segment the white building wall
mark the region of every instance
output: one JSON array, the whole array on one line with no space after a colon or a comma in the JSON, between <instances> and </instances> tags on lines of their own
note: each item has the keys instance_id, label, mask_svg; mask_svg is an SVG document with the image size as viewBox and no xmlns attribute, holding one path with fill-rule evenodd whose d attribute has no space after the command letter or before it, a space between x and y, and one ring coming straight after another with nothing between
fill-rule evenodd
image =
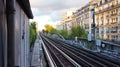
<instances>
[{"instance_id":1,"label":"white building wall","mask_svg":"<svg viewBox=\"0 0 120 67\"><path fill-rule=\"evenodd\" d=\"M63 27L64 25L61 21L60 23L56 25L56 29L59 30L63 30Z\"/></svg>"},{"instance_id":2,"label":"white building wall","mask_svg":"<svg viewBox=\"0 0 120 67\"><path fill-rule=\"evenodd\" d=\"M20 63L21 61L20 65L21 67L25 67L25 40L24 36L25 34L24 29L25 31L25 27L24 24L25 26L24 22L25 24L24 19L25 17L23 12L22 11L21 9L21 23L20 21L21 25L21 31L20 29L21 33L21 58L19 59L21 59Z\"/></svg>"},{"instance_id":3,"label":"white building wall","mask_svg":"<svg viewBox=\"0 0 120 67\"><path fill-rule=\"evenodd\" d=\"M16 9L15 14L15 41L16 39L15 44L15 66L24 67L29 67L29 20L27 16L26 15L17 2L15 4L15 11Z\"/></svg>"},{"instance_id":4,"label":"white building wall","mask_svg":"<svg viewBox=\"0 0 120 67\"><path fill-rule=\"evenodd\" d=\"M20 49L21 45L21 32L20 34L21 26L21 14L20 16L21 12L20 8L17 2L15 4L15 10L16 8L15 15L15 66L20 66L21 61L20 63L21 57L20 59L21 55L21 47Z\"/></svg>"},{"instance_id":5,"label":"white building wall","mask_svg":"<svg viewBox=\"0 0 120 67\"><path fill-rule=\"evenodd\" d=\"M25 14L25 67L29 67L29 51L30 47L29 38L29 20L27 16Z\"/></svg>"}]
</instances>

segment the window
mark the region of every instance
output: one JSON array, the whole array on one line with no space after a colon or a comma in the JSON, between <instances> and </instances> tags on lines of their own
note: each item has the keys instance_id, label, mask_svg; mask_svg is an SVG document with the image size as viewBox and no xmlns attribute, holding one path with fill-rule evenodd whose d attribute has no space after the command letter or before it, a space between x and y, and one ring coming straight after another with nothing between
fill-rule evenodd
<instances>
[{"instance_id":1,"label":"window","mask_svg":"<svg viewBox=\"0 0 120 67\"><path fill-rule=\"evenodd\" d=\"M115 21L115 17L113 20L113 24Z\"/></svg>"},{"instance_id":2,"label":"window","mask_svg":"<svg viewBox=\"0 0 120 67\"><path fill-rule=\"evenodd\" d=\"M116 0L116 4L118 4L118 0Z\"/></svg>"},{"instance_id":3,"label":"window","mask_svg":"<svg viewBox=\"0 0 120 67\"><path fill-rule=\"evenodd\" d=\"M105 2L108 2L108 0L105 0Z\"/></svg>"},{"instance_id":4,"label":"window","mask_svg":"<svg viewBox=\"0 0 120 67\"><path fill-rule=\"evenodd\" d=\"M100 1L100 5L102 5L102 0Z\"/></svg>"},{"instance_id":5,"label":"window","mask_svg":"<svg viewBox=\"0 0 120 67\"><path fill-rule=\"evenodd\" d=\"M111 16L110 15L110 12L108 11L107 17Z\"/></svg>"},{"instance_id":6,"label":"window","mask_svg":"<svg viewBox=\"0 0 120 67\"><path fill-rule=\"evenodd\" d=\"M102 24L100 25L103 25L103 21L102 19Z\"/></svg>"},{"instance_id":7,"label":"window","mask_svg":"<svg viewBox=\"0 0 120 67\"><path fill-rule=\"evenodd\" d=\"M108 4L108 8L110 8L110 4Z\"/></svg>"},{"instance_id":8,"label":"window","mask_svg":"<svg viewBox=\"0 0 120 67\"><path fill-rule=\"evenodd\" d=\"M118 9L116 9L116 13L118 14Z\"/></svg>"},{"instance_id":9,"label":"window","mask_svg":"<svg viewBox=\"0 0 120 67\"><path fill-rule=\"evenodd\" d=\"M112 6L115 5L115 1L113 1L112 4Z\"/></svg>"},{"instance_id":10,"label":"window","mask_svg":"<svg viewBox=\"0 0 120 67\"><path fill-rule=\"evenodd\" d=\"M116 18L116 22L118 22L118 18Z\"/></svg>"},{"instance_id":11,"label":"window","mask_svg":"<svg viewBox=\"0 0 120 67\"><path fill-rule=\"evenodd\" d=\"M112 24L114 20L115 19L112 19Z\"/></svg>"},{"instance_id":12,"label":"window","mask_svg":"<svg viewBox=\"0 0 120 67\"><path fill-rule=\"evenodd\" d=\"M107 21L107 24L109 24L109 18Z\"/></svg>"}]
</instances>

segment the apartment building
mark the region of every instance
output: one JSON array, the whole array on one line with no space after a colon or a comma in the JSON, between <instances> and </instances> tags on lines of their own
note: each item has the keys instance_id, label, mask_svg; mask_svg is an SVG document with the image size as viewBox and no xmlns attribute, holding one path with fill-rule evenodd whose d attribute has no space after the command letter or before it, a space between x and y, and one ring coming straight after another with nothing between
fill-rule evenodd
<instances>
[{"instance_id":1,"label":"apartment building","mask_svg":"<svg viewBox=\"0 0 120 67\"><path fill-rule=\"evenodd\" d=\"M85 28L86 32L88 33L90 37L94 36L94 34L92 32L92 26L94 19L94 7L95 3L94 5L93 1L90 2L76 11L74 15L75 17L76 24L77 26L81 26L81 27Z\"/></svg>"},{"instance_id":2,"label":"apartment building","mask_svg":"<svg viewBox=\"0 0 120 67\"><path fill-rule=\"evenodd\" d=\"M100 0L97 4L95 8L95 22L97 27L96 28L96 37L100 39L107 40L120 42L120 0Z\"/></svg>"},{"instance_id":3,"label":"apartment building","mask_svg":"<svg viewBox=\"0 0 120 67\"><path fill-rule=\"evenodd\" d=\"M56 26L56 29L59 30L63 30L63 22L59 22Z\"/></svg>"},{"instance_id":4,"label":"apartment building","mask_svg":"<svg viewBox=\"0 0 120 67\"><path fill-rule=\"evenodd\" d=\"M74 22L75 23L74 21L73 23L73 15L75 11L66 11L68 12L64 12L62 17L63 29L69 30L67 31L70 32L73 26L75 26Z\"/></svg>"}]
</instances>

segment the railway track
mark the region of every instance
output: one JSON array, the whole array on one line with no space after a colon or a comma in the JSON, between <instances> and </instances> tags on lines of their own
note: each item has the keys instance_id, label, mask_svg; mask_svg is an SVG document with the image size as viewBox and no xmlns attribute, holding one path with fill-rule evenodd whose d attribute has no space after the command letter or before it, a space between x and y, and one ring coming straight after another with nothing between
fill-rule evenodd
<instances>
[{"instance_id":1,"label":"railway track","mask_svg":"<svg viewBox=\"0 0 120 67\"><path fill-rule=\"evenodd\" d=\"M68 61L68 57L67 59L64 55L62 55L60 51L54 47L54 46L44 39L43 40L43 41L48 49L50 54L51 55L56 67L82 67L80 65L76 65L73 61L69 60Z\"/></svg>"},{"instance_id":2,"label":"railway track","mask_svg":"<svg viewBox=\"0 0 120 67\"><path fill-rule=\"evenodd\" d=\"M102 55L99 53L92 52L82 48L76 47L77 46L67 45L66 43L61 42L62 44L66 45L68 47L75 50L75 51L80 52L88 56L92 57L92 58L94 58L100 61L100 62L103 62L105 64L105 63L107 64L110 65L110 66L113 65L113 66L115 65L115 66L118 66L119 67L120 66L120 60L114 58L110 58L110 57L104 55ZM60 41L59 41L60 42ZM102 59L102 60L101 60ZM111 65L110 64L111 64Z\"/></svg>"},{"instance_id":3,"label":"railway track","mask_svg":"<svg viewBox=\"0 0 120 67\"><path fill-rule=\"evenodd\" d=\"M45 37L46 41L49 42L50 42L55 46L61 50L70 57L83 67L120 67L119 61L112 60L101 56L101 55L91 52L88 51L83 49L84 48L80 48L70 45L69 45L60 41L52 39L48 37Z\"/></svg>"},{"instance_id":4,"label":"railway track","mask_svg":"<svg viewBox=\"0 0 120 67\"><path fill-rule=\"evenodd\" d=\"M81 53L77 52L74 50L70 48L68 50L68 47L64 48L66 47L62 46L62 44L59 44L51 40L52 43L57 44L55 45L59 48L73 59L83 67L87 67L85 66L90 67L108 67L106 65L102 64L101 63L97 61L92 58L90 58L87 56ZM61 47L62 47L62 48L61 49Z\"/></svg>"}]
</instances>

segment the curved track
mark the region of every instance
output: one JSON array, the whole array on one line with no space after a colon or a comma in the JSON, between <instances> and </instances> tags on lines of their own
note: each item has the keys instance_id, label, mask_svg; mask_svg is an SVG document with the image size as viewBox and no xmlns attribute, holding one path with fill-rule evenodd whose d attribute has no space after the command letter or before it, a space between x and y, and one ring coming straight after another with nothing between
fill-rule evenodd
<instances>
[{"instance_id":1,"label":"curved track","mask_svg":"<svg viewBox=\"0 0 120 67\"><path fill-rule=\"evenodd\" d=\"M49 51L50 55L51 55L56 67L74 67L78 65L76 65L73 63L71 63L73 62L69 60L63 55L62 54L62 53L54 47L54 46L44 39L43 40L44 44L45 44Z\"/></svg>"},{"instance_id":2,"label":"curved track","mask_svg":"<svg viewBox=\"0 0 120 67\"><path fill-rule=\"evenodd\" d=\"M43 42L47 42L51 44L52 44L58 48L66 54L76 62L83 67L120 67L120 65L119 61L117 61L114 59L109 58L108 60L108 57L105 57L99 54L91 52L82 48L80 48L70 45L67 44L58 40L52 39L48 37L42 35L42 36L45 41ZM51 52L51 50L56 51L53 47L50 46L48 47ZM52 52L57 54L59 52ZM60 59L62 57L58 58L56 59ZM62 58L63 59L67 60L66 59L66 58ZM64 63L63 65L65 65ZM67 67L69 67L68 65Z\"/></svg>"}]
</instances>

